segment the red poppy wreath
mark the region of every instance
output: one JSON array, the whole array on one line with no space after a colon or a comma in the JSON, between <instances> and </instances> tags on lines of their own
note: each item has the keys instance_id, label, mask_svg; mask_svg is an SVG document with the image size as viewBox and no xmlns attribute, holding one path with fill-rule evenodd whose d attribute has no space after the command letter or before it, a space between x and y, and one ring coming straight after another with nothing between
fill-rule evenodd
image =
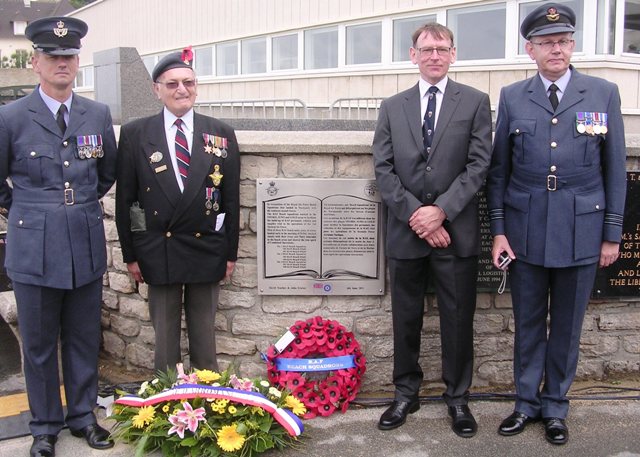
<instances>
[{"instance_id":1,"label":"red poppy wreath","mask_svg":"<svg viewBox=\"0 0 640 457\"><path fill-rule=\"evenodd\" d=\"M276 386L287 389L306 406L307 412L303 418L309 419L318 416L330 416L337 408L344 412L348 409L349 404L356 396L360 388L362 377L366 370L366 360L354 335L338 322L317 316L304 321L300 320L290 327L289 332L267 351L266 357L269 381Z\"/></svg>"}]
</instances>

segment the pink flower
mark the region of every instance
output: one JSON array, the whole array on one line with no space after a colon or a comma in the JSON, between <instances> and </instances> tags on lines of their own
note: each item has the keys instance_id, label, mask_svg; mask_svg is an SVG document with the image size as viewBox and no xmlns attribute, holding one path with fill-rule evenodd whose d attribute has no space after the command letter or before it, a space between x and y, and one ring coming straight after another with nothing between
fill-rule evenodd
<instances>
[{"instance_id":1,"label":"pink flower","mask_svg":"<svg viewBox=\"0 0 640 457\"><path fill-rule=\"evenodd\" d=\"M182 424L186 425L189 430L194 433L197 429L199 421L205 421L205 409L201 407L195 410L192 407L188 402L182 403L184 410L178 412L176 415L178 419Z\"/></svg>"},{"instance_id":2,"label":"pink flower","mask_svg":"<svg viewBox=\"0 0 640 457\"><path fill-rule=\"evenodd\" d=\"M234 373L230 378L230 382L233 388L240 390L247 391L251 391L255 388L253 382L249 379L244 378L242 379L238 378Z\"/></svg>"},{"instance_id":3,"label":"pink flower","mask_svg":"<svg viewBox=\"0 0 640 457\"><path fill-rule=\"evenodd\" d=\"M197 374L195 372L188 375L185 374L183 364L179 362L176 366L179 382L178 380L178 384L182 384L186 383L191 384L197 384L198 382Z\"/></svg>"},{"instance_id":4,"label":"pink flower","mask_svg":"<svg viewBox=\"0 0 640 457\"><path fill-rule=\"evenodd\" d=\"M182 439L184 438L185 428L185 424L181 422L177 415L172 415L168 418L169 422L173 425L170 429L169 428L168 435L175 433Z\"/></svg>"}]
</instances>

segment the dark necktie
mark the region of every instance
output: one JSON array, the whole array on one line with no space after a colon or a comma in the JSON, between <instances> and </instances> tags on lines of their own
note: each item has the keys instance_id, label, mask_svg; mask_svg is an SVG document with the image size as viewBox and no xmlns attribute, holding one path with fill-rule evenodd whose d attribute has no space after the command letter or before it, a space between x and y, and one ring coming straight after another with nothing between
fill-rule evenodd
<instances>
[{"instance_id":1,"label":"dark necktie","mask_svg":"<svg viewBox=\"0 0 640 457\"><path fill-rule=\"evenodd\" d=\"M425 155L428 156L430 152L435 126L436 102L436 94L439 89L435 86L431 86L428 90L428 99L427 108L425 112L423 126L423 143Z\"/></svg>"},{"instance_id":2,"label":"dark necktie","mask_svg":"<svg viewBox=\"0 0 640 457\"><path fill-rule=\"evenodd\" d=\"M175 138L175 143L176 157L178 166L178 170L184 184L186 185L190 160L190 156L187 139L182 128L183 123L182 119L178 119L174 122L177 128Z\"/></svg>"},{"instance_id":3,"label":"dark necktie","mask_svg":"<svg viewBox=\"0 0 640 457\"><path fill-rule=\"evenodd\" d=\"M549 87L550 94L549 95L549 99L551 103L552 107L554 111L556 110L559 103L557 92L559 88L554 84L551 84Z\"/></svg>"},{"instance_id":4,"label":"dark necktie","mask_svg":"<svg viewBox=\"0 0 640 457\"><path fill-rule=\"evenodd\" d=\"M66 131L66 127L65 114L67 112L67 108L65 104L61 104L57 113L56 118L56 122L59 127L61 132L63 136Z\"/></svg>"}]
</instances>

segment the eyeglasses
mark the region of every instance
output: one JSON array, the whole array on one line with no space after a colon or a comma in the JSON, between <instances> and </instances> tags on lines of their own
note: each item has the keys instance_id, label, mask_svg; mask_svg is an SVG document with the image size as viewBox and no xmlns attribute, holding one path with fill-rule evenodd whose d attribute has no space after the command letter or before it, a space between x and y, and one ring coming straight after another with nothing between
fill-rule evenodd
<instances>
[{"instance_id":1,"label":"eyeglasses","mask_svg":"<svg viewBox=\"0 0 640 457\"><path fill-rule=\"evenodd\" d=\"M452 48L448 47L423 47L421 48L413 48L423 57L427 57L432 55L434 51L436 52L438 56L445 56L449 54Z\"/></svg>"},{"instance_id":2,"label":"eyeglasses","mask_svg":"<svg viewBox=\"0 0 640 457\"><path fill-rule=\"evenodd\" d=\"M167 89L172 90L178 89L179 85L182 84L184 88L189 89L190 89L194 88L196 84L196 80L194 79L186 79L188 80L176 81L172 81L166 82L156 81L157 85L158 84L164 85Z\"/></svg>"},{"instance_id":3,"label":"eyeglasses","mask_svg":"<svg viewBox=\"0 0 640 457\"><path fill-rule=\"evenodd\" d=\"M550 51L554 49L556 44L559 45L560 49L566 49L574 43L574 39L560 39L562 40L555 41L529 42L533 45L539 46L542 49L546 51Z\"/></svg>"}]
</instances>

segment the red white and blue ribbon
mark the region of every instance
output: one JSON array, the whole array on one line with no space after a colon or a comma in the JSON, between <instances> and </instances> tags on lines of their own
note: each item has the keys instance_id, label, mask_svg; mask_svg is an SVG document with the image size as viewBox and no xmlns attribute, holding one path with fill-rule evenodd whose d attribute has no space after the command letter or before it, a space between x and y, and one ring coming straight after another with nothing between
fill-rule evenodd
<instances>
[{"instance_id":1,"label":"red white and blue ribbon","mask_svg":"<svg viewBox=\"0 0 640 457\"><path fill-rule=\"evenodd\" d=\"M284 357L275 359L276 368L281 371L311 372L318 371L334 371L356 367L354 355L347 355L345 356L311 359L295 358L284 358Z\"/></svg>"},{"instance_id":2,"label":"red white and blue ribbon","mask_svg":"<svg viewBox=\"0 0 640 457\"><path fill-rule=\"evenodd\" d=\"M128 406L140 407L149 406L168 401L199 398L212 399L224 399L246 405L259 407L270 413L278 423L283 426L291 436L298 436L303 432L304 427L300 419L287 409L281 408L260 393L246 391L223 387L206 386L197 384L183 384L146 398L142 398L132 395L127 395L118 399L115 403Z\"/></svg>"}]
</instances>

